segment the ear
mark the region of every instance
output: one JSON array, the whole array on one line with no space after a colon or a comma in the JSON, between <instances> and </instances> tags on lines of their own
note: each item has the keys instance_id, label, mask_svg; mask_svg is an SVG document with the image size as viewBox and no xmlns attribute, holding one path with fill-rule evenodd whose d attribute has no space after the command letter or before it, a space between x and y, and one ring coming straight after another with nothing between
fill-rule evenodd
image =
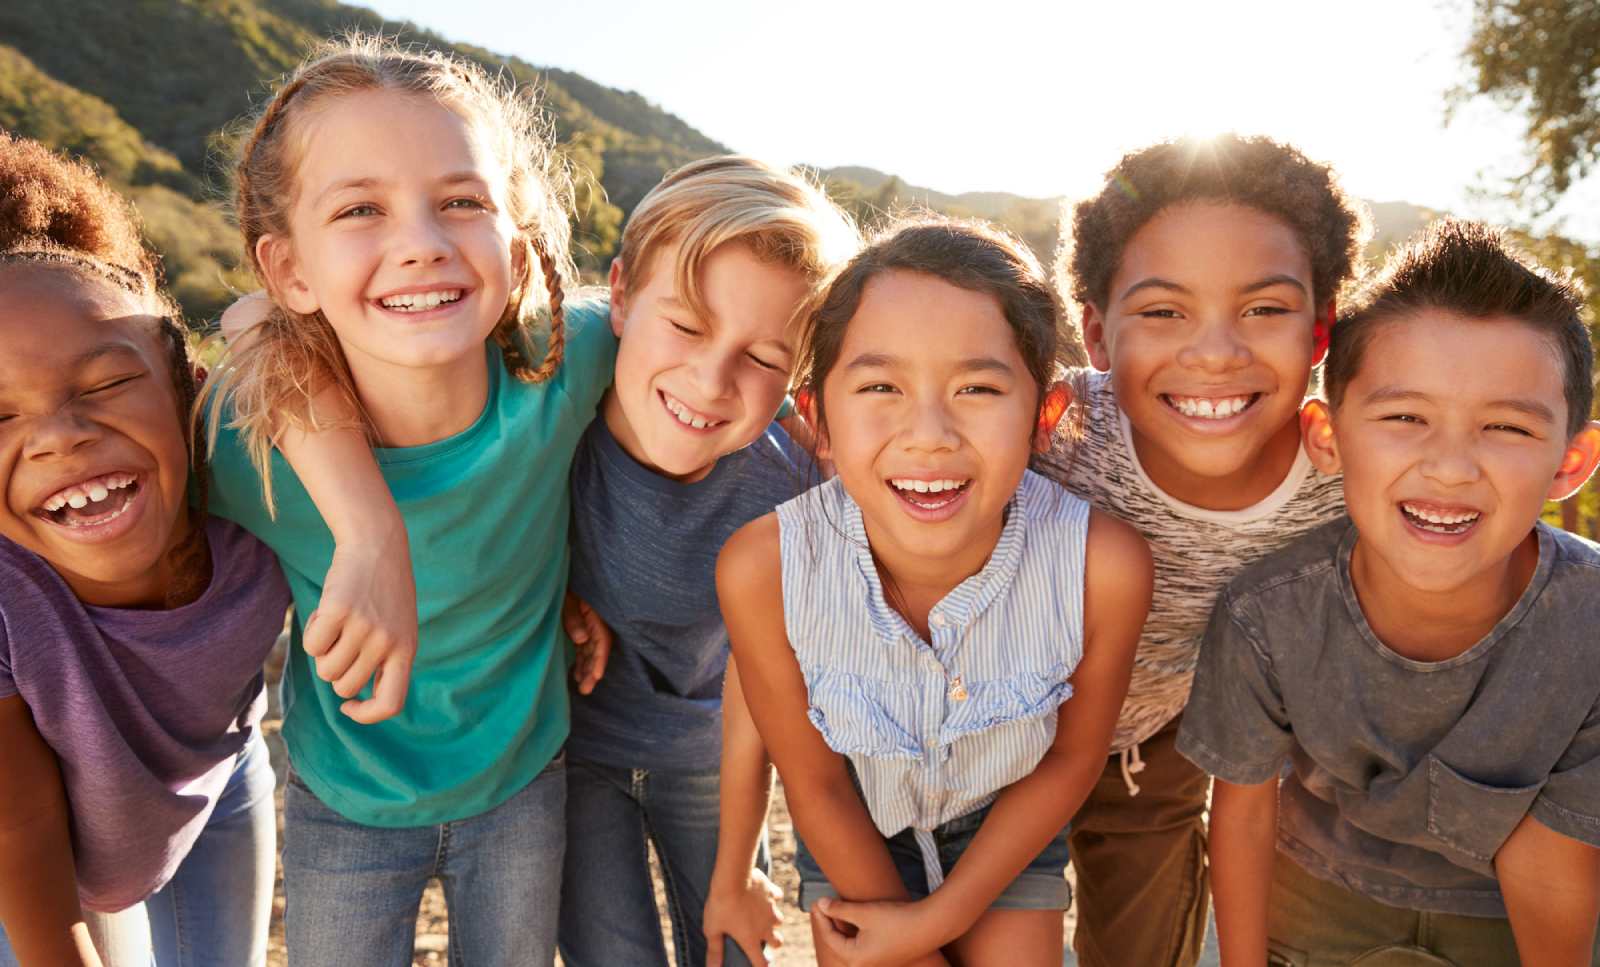
<instances>
[{"instance_id":1,"label":"ear","mask_svg":"<svg viewBox=\"0 0 1600 967\"><path fill-rule=\"evenodd\" d=\"M319 309L319 301L301 276L292 245L287 238L266 234L259 238L255 247L257 261L266 276L265 283L273 298L290 311L300 315L311 315Z\"/></svg>"},{"instance_id":2,"label":"ear","mask_svg":"<svg viewBox=\"0 0 1600 967\"><path fill-rule=\"evenodd\" d=\"M1097 306L1090 303L1083 307L1083 337L1090 361L1095 369L1102 372L1110 371L1111 361L1106 336L1104 316Z\"/></svg>"},{"instance_id":3,"label":"ear","mask_svg":"<svg viewBox=\"0 0 1600 967\"><path fill-rule=\"evenodd\" d=\"M623 264L621 258L614 258L610 264L608 280L610 292L610 322L614 335L621 339L626 313L627 295L623 278Z\"/></svg>"},{"instance_id":4,"label":"ear","mask_svg":"<svg viewBox=\"0 0 1600 967\"><path fill-rule=\"evenodd\" d=\"M1337 317L1337 309L1336 300L1330 299L1324 313L1314 321L1313 335L1314 343L1314 353L1312 365L1316 366L1324 361L1329 347L1332 329Z\"/></svg>"},{"instance_id":5,"label":"ear","mask_svg":"<svg viewBox=\"0 0 1600 967\"><path fill-rule=\"evenodd\" d=\"M1593 474L1600 461L1600 422L1589 422L1570 440L1548 494L1548 499L1557 501L1564 500L1576 492Z\"/></svg>"},{"instance_id":6,"label":"ear","mask_svg":"<svg viewBox=\"0 0 1600 967\"><path fill-rule=\"evenodd\" d=\"M1299 417L1303 445L1312 463L1322 472L1330 475L1339 473L1342 467L1332 423L1331 411L1327 403L1318 399L1311 399L1303 405Z\"/></svg>"},{"instance_id":7,"label":"ear","mask_svg":"<svg viewBox=\"0 0 1600 967\"><path fill-rule=\"evenodd\" d=\"M1054 433L1072 403L1074 396L1072 389L1065 381L1057 381L1049 387L1041 401L1038 418L1033 437L1033 451L1043 454L1049 451Z\"/></svg>"},{"instance_id":8,"label":"ear","mask_svg":"<svg viewBox=\"0 0 1600 967\"><path fill-rule=\"evenodd\" d=\"M810 386L801 386L794 391L795 407L813 432L815 444L814 455L821 460L832 459L828 438L819 418L816 393Z\"/></svg>"}]
</instances>

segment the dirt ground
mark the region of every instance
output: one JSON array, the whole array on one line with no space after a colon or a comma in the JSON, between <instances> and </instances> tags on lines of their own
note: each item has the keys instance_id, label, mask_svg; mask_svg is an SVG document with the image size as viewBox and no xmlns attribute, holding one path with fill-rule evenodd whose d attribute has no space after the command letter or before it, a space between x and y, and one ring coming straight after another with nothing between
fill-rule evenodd
<instances>
[{"instance_id":1,"label":"dirt ground","mask_svg":"<svg viewBox=\"0 0 1600 967\"><path fill-rule=\"evenodd\" d=\"M795 903L799 881L793 864L795 844L792 823L779 787L770 821L774 880L785 892L784 920L779 933L785 944L774 952L772 963L781 967L798 967L815 963L808 920ZM423 898L416 927L414 967L447 967L448 924L442 891L436 883L430 885ZM280 841L283 815L282 780L286 773L286 759L279 732L280 723L274 694L273 706L263 727L272 754L273 764L280 781L276 796ZM268 967L286 967L282 925L283 901L281 867L277 878L268 957ZM1201 967L1213 967L1217 963L1213 931ZM269 691L275 694L275 681L282 661L280 648L269 667L269 679L274 685ZM664 910L660 877L656 876L658 908ZM1068 939L1073 928L1074 916L1069 910L1065 918ZM1069 950L1063 967L1076 963ZM670 925L663 919L663 931L670 934Z\"/></svg>"}]
</instances>

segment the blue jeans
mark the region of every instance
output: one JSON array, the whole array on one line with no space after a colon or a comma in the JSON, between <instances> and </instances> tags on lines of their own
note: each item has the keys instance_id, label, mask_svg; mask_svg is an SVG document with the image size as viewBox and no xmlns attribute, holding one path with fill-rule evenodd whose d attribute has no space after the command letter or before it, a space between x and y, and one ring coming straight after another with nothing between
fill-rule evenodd
<instances>
[{"instance_id":1,"label":"blue jeans","mask_svg":"<svg viewBox=\"0 0 1600 967\"><path fill-rule=\"evenodd\" d=\"M356 824L327 807L291 772L286 790L284 870L286 902L285 922L288 962L296 967L408 967L412 964L416 922L422 895L429 879L440 879L449 911L449 964L453 967L491 967L553 963L565 829L566 768L560 754L532 782L499 806L471 818L422 827L384 828Z\"/></svg>"},{"instance_id":2,"label":"blue jeans","mask_svg":"<svg viewBox=\"0 0 1600 967\"><path fill-rule=\"evenodd\" d=\"M677 965L704 965L708 949L702 929L702 917L714 868L719 824L719 772L675 772L615 767L574 760L569 765L567 861L563 881L559 948L567 967L668 967L649 867L646 840L653 844L661 863ZM724 944L725 965L741 967L750 963L731 939ZM764 871L768 864L764 836L759 861Z\"/></svg>"},{"instance_id":3,"label":"blue jeans","mask_svg":"<svg viewBox=\"0 0 1600 967\"><path fill-rule=\"evenodd\" d=\"M85 913L87 925L106 967L264 967L272 899L275 849L274 778L265 744L258 734L239 754L230 778L205 827L170 881L141 903L114 914ZM0 967L15 967L16 962L0 929Z\"/></svg>"}]
</instances>

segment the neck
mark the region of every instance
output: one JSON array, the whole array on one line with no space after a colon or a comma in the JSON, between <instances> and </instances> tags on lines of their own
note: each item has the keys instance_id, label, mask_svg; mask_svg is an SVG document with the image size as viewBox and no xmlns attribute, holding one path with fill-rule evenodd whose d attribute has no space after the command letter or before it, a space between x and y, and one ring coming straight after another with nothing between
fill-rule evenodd
<instances>
[{"instance_id":1,"label":"neck","mask_svg":"<svg viewBox=\"0 0 1600 967\"><path fill-rule=\"evenodd\" d=\"M938 603L963 581L979 572L987 563L997 545L1004 523L1003 519L997 519L991 532L949 556L932 557L897 547L889 542L875 537L872 521L864 521L869 543L887 602L898 611L925 641L931 640L928 624L929 614Z\"/></svg>"},{"instance_id":2,"label":"neck","mask_svg":"<svg viewBox=\"0 0 1600 967\"><path fill-rule=\"evenodd\" d=\"M396 366L369 359L350 359L350 367L357 394L382 446L397 448L419 446L443 440L465 430L479 418L487 402L489 380L485 357L477 350L447 364L425 367Z\"/></svg>"},{"instance_id":3,"label":"neck","mask_svg":"<svg viewBox=\"0 0 1600 967\"><path fill-rule=\"evenodd\" d=\"M161 610L181 607L199 599L209 585L212 577L212 561L206 529L195 520L196 514L184 511L175 523L169 548L148 572L136 578L114 583L98 582L75 575L63 575L69 587L82 603L96 607Z\"/></svg>"},{"instance_id":4,"label":"neck","mask_svg":"<svg viewBox=\"0 0 1600 967\"><path fill-rule=\"evenodd\" d=\"M1300 432L1296 421L1290 421L1270 438L1254 459L1234 472L1221 476L1205 476L1193 472L1142 436L1136 428L1132 429L1134 451L1145 473L1156 486L1176 500L1205 510L1234 511L1249 508L1270 496L1286 479L1300 451Z\"/></svg>"},{"instance_id":5,"label":"neck","mask_svg":"<svg viewBox=\"0 0 1600 967\"><path fill-rule=\"evenodd\" d=\"M1379 640L1397 654L1416 661L1437 662L1459 656L1485 637L1510 612L1525 591L1539 562L1538 534L1532 532L1510 556L1456 588L1443 591L1423 590L1410 586L1359 538L1351 557L1351 577L1365 620Z\"/></svg>"}]
</instances>

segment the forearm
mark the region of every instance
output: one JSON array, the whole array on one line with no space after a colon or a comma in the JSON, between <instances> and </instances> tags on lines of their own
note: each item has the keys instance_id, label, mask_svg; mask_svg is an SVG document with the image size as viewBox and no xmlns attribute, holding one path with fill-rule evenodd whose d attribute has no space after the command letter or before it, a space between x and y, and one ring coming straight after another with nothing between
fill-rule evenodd
<instances>
[{"instance_id":1,"label":"forearm","mask_svg":"<svg viewBox=\"0 0 1600 967\"><path fill-rule=\"evenodd\" d=\"M725 727L720 773L718 845L713 880L725 879L742 884L755 864L770 804L773 771L753 724L746 723L737 735Z\"/></svg>"},{"instance_id":2,"label":"forearm","mask_svg":"<svg viewBox=\"0 0 1600 967\"><path fill-rule=\"evenodd\" d=\"M340 546L358 542L393 553L408 552L404 522L364 435L349 425L332 390L324 390L314 401L321 423L328 412L327 427L315 431L286 425L276 435L273 441L297 475Z\"/></svg>"},{"instance_id":3,"label":"forearm","mask_svg":"<svg viewBox=\"0 0 1600 967\"><path fill-rule=\"evenodd\" d=\"M847 773L841 768L837 779L819 782L802 782L788 787L788 802L798 835L803 839L833 888L844 898L850 900L896 900L908 898L909 894L894 865L883 837L876 828Z\"/></svg>"},{"instance_id":4,"label":"forearm","mask_svg":"<svg viewBox=\"0 0 1600 967\"><path fill-rule=\"evenodd\" d=\"M78 902L70 842L63 822L19 827L0 832L0 921L17 961L23 967L34 965L99 965Z\"/></svg>"},{"instance_id":5,"label":"forearm","mask_svg":"<svg viewBox=\"0 0 1600 967\"><path fill-rule=\"evenodd\" d=\"M1052 747L1031 774L1002 790L972 842L941 887L924 902L938 909L933 919L946 928L940 944L947 943L964 934L1071 820L1101 774L1104 760Z\"/></svg>"},{"instance_id":6,"label":"forearm","mask_svg":"<svg viewBox=\"0 0 1600 967\"><path fill-rule=\"evenodd\" d=\"M1532 967L1578 967L1589 964L1600 910L1600 850L1571 840L1530 818L1525 818L1495 858L1495 869L1522 964Z\"/></svg>"},{"instance_id":7,"label":"forearm","mask_svg":"<svg viewBox=\"0 0 1600 967\"><path fill-rule=\"evenodd\" d=\"M1267 916L1273 864L1276 857L1276 781L1259 786L1236 786L1219 780L1215 785L1209 833L1209 853L1212 889L1221 961L1225 967L1262 965L1267 956Z\"/></svg>"}]
</instances>

